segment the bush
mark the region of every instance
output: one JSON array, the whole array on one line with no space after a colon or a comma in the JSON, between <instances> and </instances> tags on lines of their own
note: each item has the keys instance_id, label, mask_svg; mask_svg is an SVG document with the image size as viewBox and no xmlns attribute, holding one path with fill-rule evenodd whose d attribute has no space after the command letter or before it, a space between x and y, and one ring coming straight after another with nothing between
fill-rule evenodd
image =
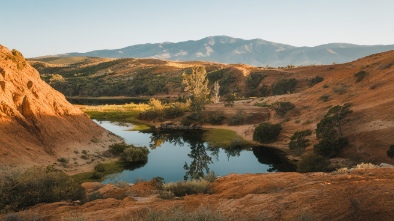
<instances>
[{"instance_id":1,"label":"bush","mask_svg":"<svg viewBox=\"0 0 394 221\"><path fill-rule=\"evenodd\" d=\"M341 151L344 147L348 145L348 139L344 137L340 137L340 138L333 140L328 139L324 139L320 140L318 144L314 145L314 149L313 149L316 154L330 158L338 156Z\"/></svg>"},{"instance_id":2,"label":"bush","mask_svg":"<svg viewBox=\"0 0 394 221\"><path fill-rule=\"evenodd\" d=\"M238 113L228 119L228 125L232 126L237 125L241 125L245 123L245 118L243 113L242 112L238 112Z\"/></svg>"},{"instance_id":3,"label":"bush","mask_svg":"<svg viewBox=\"0 0 394 221\"><path fill-rule=\"evenodd\" d=\"M256 127L253 136L253 140L256 141L263 143L269 143L274 142L280 133L280 132L282 129L281 125L279 124L272 124L264 122L265 123L262 123Z\"/></svg>"},{"instance_id":4,"label":"bush","mask_svg":"<svg viewBox=\"0 0 394 221\"><path fill-rule=\"evenodd\" d=\"M322 95L321 97L320 95L320 101L321 99L324 103L325 102L329 101L330 96L328 95Z\"/></svg>"},{"instance_id":5,"label":"bush","mask_svg":"<svg viewBox=\"0 0 394 221\"><path fill-rule=\"evenodd\" d=\"M394 145L391 145L388 151L386 152L388 157L393 158L394 158Z\"/></svg>"},{"instance_id":6,"label":"bush","mask_svg":"<svg viewBox=\"0 0 394 221\"><path fill-rule=\"evenodd\" d=\"M148 148L144 147L135 147L131 145L130 145L125 149L124 150L122 156L121 155L122 160L128 163L146 162L148 160L148 156L149 152Z\"/></svg>"},{"instance_id":7,"label":"bush","mask_svg":"<svg viewBox=\"0 0 394 221\"><path fill-rule=\"evenodd\" d=\"M272 85L272 89L271 87L272 93L274 95L280 95L289 93L293 93L295 91L295 87L297 83L297 80L293 78L289 79L284 79L280 80Z\"/></svg>"},{"instance_id":8,"label":"bush","mask_svg":"<svg viewBox=\"0 0 394 221\"><path fill-rule=\"evenodd\" d=\"M213 125L219 125L223 124L223 122L225 118L223 112L209 112L207 118L207 122Z\"/></svg>"},{"instance_id":9,"label":"bush","mask_svg":"<svg viewBox=\"0 0 394 221\"><path fill-rule=\"evenodd\" d=\"M124 152L124 151L127 147L128 146L124 143L115 143L117 144L113 144L109 146L109 150L112 154L117 155L119 155Z\"/></svg>"},{"instance_id":10,"label":"bush","mask_svg":"<svg viewBox=\"0 0 394 221\"><path fill-rule=\"evenodd\" d=\"M69 176L62 171L56 170L52 167L43 168L41 167L34 167L25 171L11 174L3 174L0 178L0 211L15 211L41 203L45 203L56 202L64 200L85 200L85 192L83 187Z\"/></svg>"},{"instance_id":11,"label":"bush","mask_svg":"<svg viewBox=\"0 0 394 221\"><path fill-rule=\"evenodd\" d=\"M100 163L101 164L97 164L94 168L95 171L100 172L104 172L105 170L105 169L104 165Z\"/></svg>"},{"instance_id":12,"label":"bush","mask_svg":"<svg viewBox=\"0 0 394 221\"><path fill-rule=\"evenodd\" d=\"M271 107L278 115L282 117L289 111L295 108L295 105L290 102L276 102L272 104Z\"/></svg>"},{"instance_id":13,"label":"bush","mask_svg":"<svg viewBox=\"0 0 394 221\"><path fill-rule=\"evenodd\" d=\"M163 190L166 191L171 191L174 195L179 197L182 196L193 194L203 193L207 193L207 192L210 182L204 179L200 179L202 180L196 180L186 181L174 183L167 183L163 184Z\"/></svg>"},{"instance_id":14,"label":"bush","mask_svg":"<svg viewBox=\"0 0 394 221\"><path fill-rule=\"evenodd\" d=\"M307 155L302 157L302 159L298 162L297 167L297 171L302 173L309 172L313 172L326 171L329 164L327 160L323 157L319 155L313 154L315 153L311 153Z\"/></svg>"},{"instance_id":15,"label":"bush","mask_svg":"<svg viewBox=\"0 0 394 221\"><path fill-rule=\"evenodd\" d=\"M316 76L316 77L311 79L309 83L310 88L311 87L323 81L324 79L324 78L320 76Z\"/></svg>"},{"instance_id":16,"label":"bush","mask_svg":"<svg viewBox=\"0 0 394 221\"><path fill-rule=\"evenodd\" d=\"M165 118L170 119L176 118L184 115L184 109L183 109L178 105L172 104L174 105L169 105L171 106L165 109L164 110L164 114Z\"/></svg>"},{"instance_id":17,"label":"bush","mask_svg":"<svg viewBox=\"0 0 394 221\"><path fill-rule=\"evenodd\" d=\"M289 149L297 150L298 152L302 153L309 144L309 140L305 137L311 135L312 132L309 130L305 130L303 131L298 131L294 133L290 140L289 145Z\"/></svg>"},{"instance_id":18,"label":"bush","mask_svg":"<svg viewBox=\"0 0 394 221\"><path fill-rule=\"evenodd\" d=\"M361 81L368 75L367 72L363 71L362 71L355 73L354 76L356 79L356 83L360 82Z\"/></svg>"}]
</instances>

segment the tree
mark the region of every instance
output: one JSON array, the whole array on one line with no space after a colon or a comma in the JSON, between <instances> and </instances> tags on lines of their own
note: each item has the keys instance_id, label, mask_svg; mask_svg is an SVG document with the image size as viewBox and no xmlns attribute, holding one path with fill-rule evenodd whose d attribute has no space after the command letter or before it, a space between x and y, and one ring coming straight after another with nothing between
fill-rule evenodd
<instances>
[{"instance_id":1,"label":"tree","mask_svg":"<svg viewBox=\"0 0 394 221\"><path fill-rule=\"evenodd\" d=\"M295 108L295 105L293 103L289 102L276 102L271 105L271 108L275 110L275 111L280 117L284 117L285 114L289 111Z\"/></svg>"},{"instance_id":2,"label":"tree","mask_svg":"<svg viewBox=\"0 0 394 221\"><path fill-rule=\"evenodd\" d=\"M307 136L311 135L312 132L309 130L305 130L303 131L296 131L291 138L290 142L289 143L289 149L296 150L297 154L301 154L309 144L309 139L306 139Z\"/></svg>"},{"instance_id":3,"label":"tree","mask_svg":"<svg viewBox=\"0 0 394 221\"><path fill-rule=\"evenodd\" d=\"M389 149L390 150L386 150L388 151L386 152L388 157L393 158L394 158L394 145L391 145Z\"/></svg>"},{"instance_id":4,"label":"tree","mask_svg":"<svg viewBox=\"0 0 394 221\"><path fill-rule=\"evenodd\" d=\"M218 82L219 81L215 81L213 88L213 92L212 90L213 94L212 101L214 103L219 103L220 97L219 92L220 86Z\"/></svg>"},{"instance_id":5,"label":"tree","mask_svg":"<svg viewBox=\"0 0 394 221\"><path fill-rule=\"evenodd\" d=\"M226 95L226 99L224 103L224 106L227 107L232 107L234 106L234 102L236 98L236 94L235 92L231 92Z\"/></svg>"},{"instance_id":6,"label":"tree","mask_svg":"<svg viewBox=\"0 0 394 221\"><path fill-rule=\"evenodd\" d=\"M279 124L273 124L265 122L263 123L262 123L256 127L253 136L253 140L256 141L263 143L270 143L274 142L280 133L280 132L282 129L281 125Z\"/></svg>"},{"instance_id":7,"label":"tree","mask_svg":"<svg viewBox=\"0 0 394 221\"><path fill-rule=\"evenodd\" d=\"M319 155L317 155L314 153L310 153L310 154L303 156L301 160L297 163L297 172L305 173L306 172L316 172L323 171L327 170L329 163L325 158Z\"/></svg>"},{"instance_id":8,"label":"tree","mask_svg":"<svg viewBox=\"0 0 394 221\"><path fill-rule=\"evenodd\" d=\"M337 156L342 149L348 144L347 138L343 137L342 126L344 121L353 111L349 109L351 104L345 104L342 106L337 105L331 108L323 118L317 125L316 134L317 140L318 138L319 143L314 146L315 153L328 157L333 157Z\"/></svg>"},{"instance_id":9,"label":"tree","mask_svg":"<svg viewBox=\"0 0 394 221\"><path fill-rule=\"evenodd\" d=\"M198 117L200 117L201 112L205 107L206 101L207 103L208 96L210 92L208 88L208 81L206 77L206 71L204 67L201 66L197 67L197 66L192 68L192 73L190 74L183 73L183 79L182 84L184 85L184 89L185 91L190 93L191 97L191 109L196 112Z\"/></svg>"}]
</instances>

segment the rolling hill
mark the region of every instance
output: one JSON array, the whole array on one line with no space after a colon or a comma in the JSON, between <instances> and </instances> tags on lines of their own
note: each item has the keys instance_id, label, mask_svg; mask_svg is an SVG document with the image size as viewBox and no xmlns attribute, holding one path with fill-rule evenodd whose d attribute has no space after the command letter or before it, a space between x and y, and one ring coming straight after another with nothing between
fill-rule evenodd
<instances>
[{"instance_id":1,"label":"rolling hill","mask_svg":"<svg viewBox=\"0 0 394 221\"><path fill-rule=\"evenodd\" d=\"M373 45L369 46L341 43L334 43L310 47L299 47L267 41L260 39L247 40L225 36L213 36L198 40L173 43L169 42L135 45L123 48L110 50L99 50L83 53L69 53L58 56L83 56L113 58L151 58L180 61L210 61L230 64L241 63L256 66L267 66L278 67L276 66L322 64L343 63L352 61L365 56L394 49L394 45Z\"/></svg>"},{"instance_id":2,"label":"rolling hill","mask_svg":"<svg viewBox=\"0 0 394 221\"><path fill-rule=\"evenodd\" d=\"M84 149L93 159L93 155L102 152L103 145L111 143L119 139L95 123L78 108L69 103L61 93L57 91L41 80L38 72L28 64L20 52L16 50L11 51L0 45L0 95L1 99L0 108L0 172L8 166L21 167L30 167L34 165L45 166L54 164L62 167L61 162L73 161L64 168L69 171L86 166L88 161L82 159L78 156Z\"/></svg>"},{"instance_id":3,"label":"rolling hill","mask_svg":"<svg viewBox=\"0 0 394 221\"><path fill-rule=\"evenodd\" d=\"M224 99L226 94L235 92L239 98L253 96L261 97L240 105L245 106L264 102L268 105L278 101L289 101L296 106L295 110L290 112L283 118L277 116L272 112L269 121L282 124L283 130L274 146L287 150L288 142L295 131L307 129L314 131L318 123L330 107L347 103L351 103L353 112L345 129L345 134L350 138L350 145L345 150L342 156L355 162L394 163L386 154L390 145L394 144L392 133L394 126L392 111L394 107L393 89L394 79L394 50L365 57L349 63L332 65L320 65L291 68L272 69L255 67L246 65L231 65L208 62L177 62L152 59L113 59L78 57L61 57L29 60L33 66L39 70L43 78L53 86L67 95L76 96L138 96L171 97L178 98L184 95L181 84L181 73L189 71L191 66L200 65L205 66L208 72L207 76L210 82L218 81L221 87L221 95ZM294 82L293 89L286 88L286 84ZM312 144L309 149L313 148L315 136L311 135ZM281 88L284 84L286 90L276 90ZM364 76L358 80L360 73Z\"/></svg>"}]
</instances>

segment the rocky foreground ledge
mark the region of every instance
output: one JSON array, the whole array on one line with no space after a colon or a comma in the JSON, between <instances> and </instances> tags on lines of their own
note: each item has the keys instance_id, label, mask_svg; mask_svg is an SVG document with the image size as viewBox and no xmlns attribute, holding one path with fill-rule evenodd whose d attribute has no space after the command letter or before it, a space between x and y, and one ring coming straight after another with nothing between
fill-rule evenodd
<instances>
[{"instance_id":1,"label":"rocky foreground ledge","mask_svg":"<svg viewBox=\"0 0 394 221\"><path fill-rule=\"evenodd\" d=\"M370 168L368 169L359 169L345 170L333 173L308 173L304 174L296 173L246 174L242 175L234 174L219 178L212 183L210 189L211 194L190 195L185 197L168 200L157 198L157 191L153 181L140 183L132 186L94 183L84 183L87 194L91 196L91 201L81 205L76 202L63 202L39 205L18 214L20 216L32 214L44 220L69 220L69 218L80 218L77 220L143 220L150 216L173 211L179 208L189 212L203 209L213 211L229 220L391 220L394 216L393 204L394 200L394 168Z\"/></svg>"}]
</instances>

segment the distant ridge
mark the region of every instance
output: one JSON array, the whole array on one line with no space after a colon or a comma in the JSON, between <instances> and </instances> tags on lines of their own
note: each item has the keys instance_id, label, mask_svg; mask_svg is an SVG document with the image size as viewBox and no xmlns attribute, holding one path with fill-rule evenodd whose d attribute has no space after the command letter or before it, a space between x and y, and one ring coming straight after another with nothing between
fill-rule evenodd
<instances>
[{"instance_id":1,"label":"distant ridge","mask_svg":"<svg viewBox=\"0 0 394 221\"><path fill-rule=\"evenodd\" d=\"M59 56L86 56L97 57L120 58L154 58L167 60L188 61L211 61L223 63L242 63L255 66L275 66L299 65L322 64L343 63L348 62L373 54L391 50L394 50L394 45L371 45L371 46L340 43L334 43L321 45L313 47L299 47L267 41L260 39L247 40L225 36L213 36L194 41L193 40L175 43L167 42L151 44L143 44L135 45L119 49L107 50L97 50L85 53L70 53L58 55Z\"/></svg>"}]
</instances>

